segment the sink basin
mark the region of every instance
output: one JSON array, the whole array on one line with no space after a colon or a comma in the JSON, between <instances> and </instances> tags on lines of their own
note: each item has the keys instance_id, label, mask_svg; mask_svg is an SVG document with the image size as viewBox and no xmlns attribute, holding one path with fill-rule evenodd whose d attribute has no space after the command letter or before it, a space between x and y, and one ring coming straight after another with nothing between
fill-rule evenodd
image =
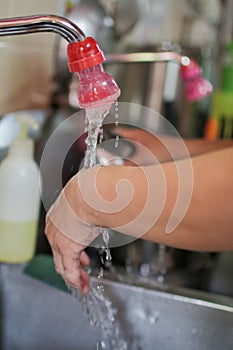
<instances>
[{"instance_id":1,"label":"sink basin","mask_svg":"<svg viewBox=\"0 0 233 350\"><path fill-rule=\"evenodd\" d=\"M145 282L136 278L124 278L120 281L113 277L106 275L104 285L104 293L111 300L113 305L118 311L116 317L127 340L129 350L188 350L217 350L221 349L231 350L233 342L233 299L206 293L201 293L183 289L172 290L167 286L159 288L152 282ZM1 331L0 344L2 350L90 350L101 349L96 344L104 338L100 327L95 328L90 326L86 315L83 311L80 303L68 293L23 273L23 265L11 265L1 264L0 268L1 278L0 295L1 319ZM97 279L93 278L91 282L95 283ZM137 339L137 346L134 344Z\"/></svg>"}]
</instances>

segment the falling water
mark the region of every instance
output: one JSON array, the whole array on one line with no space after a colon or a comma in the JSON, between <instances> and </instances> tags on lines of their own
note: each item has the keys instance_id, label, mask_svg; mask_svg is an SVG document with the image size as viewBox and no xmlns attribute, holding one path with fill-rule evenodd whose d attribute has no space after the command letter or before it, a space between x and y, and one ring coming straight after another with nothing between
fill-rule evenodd
<instances>
[{"instance_id":1,"label":"falling water","mask_svg":"<svg viewBox=\"0 0 233 350\"><path fill-rule=\"evenodd\" d=\"M157 279L159 283L164 283L165 277L167 272L165 262L166 245L160 244L158 246L158 274Z\"/></svg>"},{"instance_id":2,"label":"falling water","mask_svg":"<svg viewBox=\"0 0 233 350\"><path fill-rule=\"evenodd\" d=\"M96 165L96 150L99 134L102 141L103 134L102 127L103 121L109 111L109 109L106 110L106 105L99 107L90 109L86 109L87 134L86 144L87 146L85 154L84 163L84 168L90 168ZM111 254L108 246L109 244L109 234L107 229L100 229L103 238L104 248L106 255L106 260L111 260ZM103 272L101 269L100 271L101 275Z\"/></svg>"},{"instance_id":3,"label":"falling water","mask_svg":"<svg viewBox=\"0 0 233 350\"><path fill-rule=\"evenodd\" d=\"M88 318L89 322L92 327L101 327L103 331L105 339L100 340L96 345L97 350L103 349L110 350L129 350L127 343L124 339L119 323L116 318L117 310L113 307L112 303L103 293L99 291L95 284L91 280L90 291L87 295L80 295L77 291L71 287L69 288L71 293L75 298L79 300L82 307Z\"/></svg>"},{"instance_id":4,"label":"falling water","mask_svg":"<svg viewBox=\"0 0 233 350\"><path fill-rule=\"evenodd\" d=\"M102 255L101 260L101 266L97 277L98 283L96 285L91 282L89 294L85 295L80 295L77 290L70 287L69 288L73 296L79 300L84 311L87 315L91 326L100 326L103 331L105 339L97 343L97 350L105 349L108 350L128 350L128 346L121 331L120 326L115 317L116 311L111 302L103 293L104 288L103 283L104 265L105 261ZM96 149L99 136L101 133L103 120L107 116L110 105L106 112L106 105L98 108L88 109L86 111L87 133L86 146L87 144L84 162L84 168L89 168L96 165ZM109 247L109 233L107 229L101 227L100 232L102 234L103 244L102 248L105 254L106 261L111 261L111 255Z\"/></svg>"}]
</instances>

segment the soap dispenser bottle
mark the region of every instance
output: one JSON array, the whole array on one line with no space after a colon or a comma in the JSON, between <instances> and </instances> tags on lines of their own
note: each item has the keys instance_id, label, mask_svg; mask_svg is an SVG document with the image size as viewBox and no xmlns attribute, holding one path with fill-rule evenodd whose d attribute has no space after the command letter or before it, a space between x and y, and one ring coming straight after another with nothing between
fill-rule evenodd
<instances>
[{"instance_id":1,"label":"soap dispenser bottle","mask_svg":"<svg viewBox=\"0 0 233 350\"><path fill-rule=\"evenodd\" d=\"M35 126L35 122L31 116L26 114L18 114L15 120L21 124L21 131L19 139L13 141L9 148L7 156L0 165L0 261L8 263L23 263L29 261L33 256L35 251L39 211L40 205L40 181L39 168L33 158L33 150L34 148L32 139L27 139L27 128Z\"/></svg>"}]
</instances>

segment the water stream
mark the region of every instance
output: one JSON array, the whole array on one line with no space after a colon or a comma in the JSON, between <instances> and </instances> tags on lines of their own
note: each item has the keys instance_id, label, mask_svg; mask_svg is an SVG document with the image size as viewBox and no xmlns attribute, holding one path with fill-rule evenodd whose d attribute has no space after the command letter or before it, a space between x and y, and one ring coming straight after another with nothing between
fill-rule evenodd
<instances>
[{"instance_id":1,"label":"water stream","mask_svg":"<svg viewBox=\"0 0 233 350\"><path fill-rule=\"evenodd\" d=\"M102 143L103 136L103 132L102 127L103 121L107 114L108 114L109 110L106 111L106 106L101 106L101 107L89 109L86 109L86 120L87 130L86 149L84 161L84 169L90 168L96 165L96 150L99 136ZM108 230L104 228L100 228L100 234L102 234L103 244L102 248L105 253L105 258L107 261L111 261L111 255L109 247L109 234ZM102 256L101 265L98 278L102 282L103 278L104 257ZM103 284L101 283L98 289L103 289Z\"/></svg>"},{"instance_id":2,"label":"water stream","mask_svg":"<svg viewBox=\"0 0 233 350\"><path fill-rule=\"evenodd\" d=\"M137 350L141 349L139 339L131 339L129 344L126 336L121 328L116 316L117 316L117 311L104 293L104 285L103 281L104 277L104 271L105 263L111 261L111 253L109 247L109 231L105 228L100 228L100 234L102 237L102 243L100 257L101 264L97 278L97 282L91 281L90 290L87 295L82 295L76 290L72 288L69 288L73 296L78 299L82 307L88 318L90 325L100 327L102 330L104 339L99 340L96 345L96 350ZM104 119L110 110L110 105L97 108L89 109L86 110L86 128L87 134L86 145L86 149L84 161L84 168L89 168L96 165L96 150L98 142L102 142L103 136L102 124ZM161 244L159 251L159 273L160 279L164 279L164 268L163 270L165 249ZM118 105L116 102L115 107L115 125L118 126ZM115 146L117 149L119 141L119 137L116 137Z\"/></svg>"},{"instance_id":3,"label":"water stream","mask_svg":"<svg viewBox=\"0 0 233 350\"><path fill-rule=\"evenodd\" d=\"M105 255L101 257L101 267L100 267L97 279L97 285L91 282L89 294L85 295L82 295L76 290L70 287L69 288L73 296L79 300L85 313L86 313L91 326L100 326L103 332L104 338L95 345L97 350L105 349L106 350L129 350L128 346L119 324L115 316L117 312L112 303L104 294L104 287L103 283L104 271L104 263L111 260L111 255L109 247L109 233L107 229L101 227L100 232L102 235L103 244L102 249L104 251ZM96 165L96 150L98 139L101 134L102 123L105 117L108 113L108 108L106 112L106 105L98 108L88 109L86 111L86 120L87 130L86 149L84 163L84 168L89 168Z\"/></svg>"},{"instance_id":4,"label":"water stream","mask_svg":"<svg viewBox=\"0 0 233 350\"><path fill-rule=\"evenodd\" d=\"M167 271L166 268L165 260L166 246L162 244L159 244L158 247L158 274L157 279L160 284L164 283Z\"/></svg>"}]
</instances>

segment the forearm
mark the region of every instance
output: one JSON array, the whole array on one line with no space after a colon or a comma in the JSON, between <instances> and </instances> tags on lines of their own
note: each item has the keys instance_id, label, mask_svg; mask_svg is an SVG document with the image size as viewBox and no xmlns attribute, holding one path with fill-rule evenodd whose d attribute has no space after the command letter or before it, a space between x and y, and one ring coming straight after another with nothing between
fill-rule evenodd
<instances>
[{"instance_id":1,"label":"forearm","mask_svg":"<svg viewBox=\"0 0 233 350\"><path fill-rule=\"evenodd\" d=\"M208 140L204 138L187 139L182 139L181 137L150 133L144 130L138 129L119 128L119 134L134 143L135 142L136 153L129 159L132 163L142 165L153 165L156 161L155 156L160 163L162 163L177 160L200 155L233 146L233 140L229 139Z\"/></svg>"},{"instance_id":2,"label":"forearm","mask_svg":"<svg viewBox=\"0 0 233 350\"><path fill-rule=\"evenodd\" d=\"M212 251L233 250L233 180L232 176L233 170L233 147L208 154L204 154L191 159L193 168L193 189L190 204L186 213L183 219L176 229L171 234L166 234L164 228L164 224L167 220L171 212L169 212L169 204L175 201L174 194L170 189L174 189L173 180L174 182L175 173L171 163L164 164L163 168L166 177L168 190L165 208L157 224L145 236L145 238L175 247L186 249L201 251ZM185 160L181 160L182 163L185 164Z\"/></svg>"},{"instance_id":3,"label":"forearm","mask_svg":"<svg viewBox=\"0 0 233 350\"><path fill-rule=\"evenodd\" d=\"M191 201L187 211L184 215L183 219L175 230L169 234L166 233L166 227L177 198L178 188L178 177L175 162L163 163L161 169L159 165L144 167L100 167L96 177L97 192L106 202L105 210L101 210L101 202L94 209L89 212L87 220L94 225L110 227L131 235L140 236L158 243L162 243L170 246L199 251L216 251L233 249L233 226L232 213L233 201L232 196L233 186L232 181L233 165L232 161L233 155L233 148L211 153L213 154L199 156L192 159L194 183ZM116 205L106 212L107 204L114 201ZM180 160L183 167L188 160ZM118 186L119 193L117 195L117 185L121 183L122 187Z\"/></svg>"},{"instance_id":4,"label":"forearm","mask_svg":"<svg viewBox=\"0 0 233 350\"><path fill-rule=\"evenodd\" d=\"M233 147L233 140L229 139L225 139L209 140L200 138L198 139L185 139L185 144L189 152L190 156L195 156L207 153L212 152L226 148Z\"/></svg>"},{"instance_id":5,"label":"forearm","mask_svg":"<svg viewBox=\"0 0 233 350\"><path fill-rule=\"evenodd\" d=\"M233 146L233 140L229 139L208 140L203 138L191 139L183 139L183 146L181 139L175 137L169 136L160 136L157 141L151 144L149 148L156 156L160 162L167 162L175 160L185 159L188 156L192 157L207 153L212 152Z\"/></svg>"}]
</instances>

